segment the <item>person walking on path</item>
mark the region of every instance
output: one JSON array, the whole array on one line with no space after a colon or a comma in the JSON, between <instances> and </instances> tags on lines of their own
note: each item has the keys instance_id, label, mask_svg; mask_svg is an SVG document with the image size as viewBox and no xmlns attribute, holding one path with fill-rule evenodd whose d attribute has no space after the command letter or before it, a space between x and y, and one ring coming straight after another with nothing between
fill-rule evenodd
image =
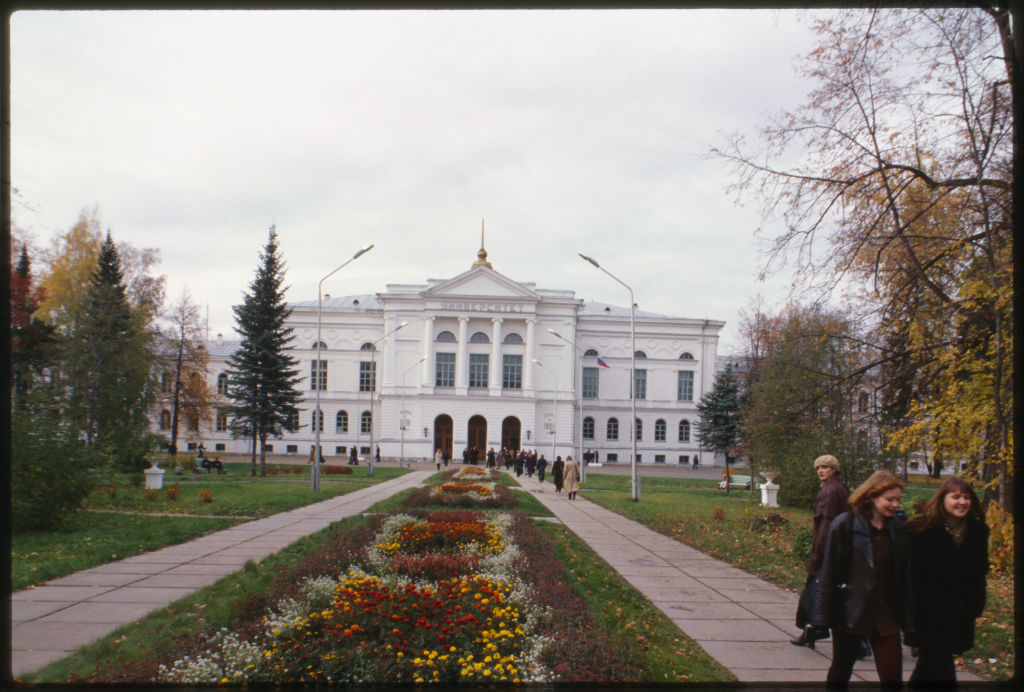
<instances>
[{"instance_id":1,"label":"person walking on path","mask_svg":"<svg viewBox=\"0 0 1024 692\"><path fill-rule=\"evenodd\" d=\"M564 463L561 456L556 456L555 460L552 464L552 476L556 494L557 493L561 493L563 486L563 481Z\"/></svg>"},{"instance_id":2,"label":"person walking on path","mask_svg":"<svg viewBox=\"0 0 1024 692\"><path fill-rule=\"evenodd\" d=\"M532 478L533 474L535 470L535 460L533 456L528 454L525 460L525 465L526 475Z\"/></svg>"},{"instance_id":3,"label":"person walking on path","mask_svg":"<svg viewBox=\"0 0 1024 692\"><path fill-rule=\"evenodd\" d=\"M444 460L444 454L441 448L439 447L435 450L434 459L437 471L439 472L442 464Z\"/></svg>"},{"instance_id":4,"label":"person walking on path","mask_svg":"<svg viewBox=\"0 0 1024 692\"><path fill-rule=\"evenodd\" d=\"M887 687L899 687L902 683L900 629L908 630L910 620L907 601L908 553L905 525L894 515L902 500L903 484L888 471L876 471L852 493L848 501L851 508L833 521L828 535L824 557L818 575L819 587L815 595L810 620L814 627L830 627L833 638L833 656L826 680L829 687L846 687L850 680L862 637L867 636L874 654L876 668L881 684Z\"/></svg>"},{"instance_id":5,"label":"person walking on path","mask_svg":"<svg viewBox=\"0 0 1024 692\"><path fill-rule=\"evenodd\" d=\"M357 450L356 446L352 445L350 452L350 455L348 465L358 465L358 461Z\"/></svg>"},{"instance_id":6,"label":"person walking on path","mask_svg":"<svg viewBox=\"0 0 1024 692\"><path fill-rule=\"evenodd\" d=\"M540 483L544 483L545 471L548 462L542 453L537 462L537 476Z\"/></svg>"},{"instance_id":7,"label":"person walking on path","mask_svg":"<svg viewBox=\"0 0 1024 692\"><path fill-rule=\"evenodd\" d=\"M809 642L807 636L809 601L813 600L814 588L812 584L820 569L825 550L826 541L829 529L833 520L848 509L847 501L850 494L848 487L838 478L839 462L833 455L826 454L814 459L813 466L821 484L813 509L812 545L807 570L807 578L803 594L798 605L796 624L803 630L797 638L791 640L792 644L800 646L810 645L813 649L813 639Z\"/></svg>"},{"instance_id":8,"label":"person walking on path","mask_svg":"<svg viewBox=\"0 0 1024 692\"><path fill-rule=\"evenodd\" d=\"M580 473L578 464L573 460L572 456L567 456L563 476L565 489L568 495L568 499L574 500L579 487L579 477Z\"/></svg>"},{"instance_id":9,"label":"person walking on path","mask_svg":"<svg viewBox=\"0 0 1024 692\"><path fill-rule=\"evenodd\" d=\"M960 478L948 477L943 481L923 512L908 522L910 581L913 586L913 632L907 635L907 643L918 648L917 663L909 681L912 686L932 687L956 685L954 654L960 654L974 646L974 621L983 613L986 597L986 575L988 567L988 530L978 499L972 488Z\"/></svg>"}]
</instances>

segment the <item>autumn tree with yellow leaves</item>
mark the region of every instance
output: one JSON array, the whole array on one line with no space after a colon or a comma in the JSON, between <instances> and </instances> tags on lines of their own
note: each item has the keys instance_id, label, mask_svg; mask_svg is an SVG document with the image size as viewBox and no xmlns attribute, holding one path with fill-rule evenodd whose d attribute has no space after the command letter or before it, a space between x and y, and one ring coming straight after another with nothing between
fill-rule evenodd
<instances>
[{"instance_id":1,"label":"autumn tree with yellow leaves","mask_svg":"<svg viewBox=\"0 0 1024 692\"><path fill-rule=\"evenodd\" d=\"M843 290L864 334L873 335L866 358L884 374L886 443L897 454L926 449L948 464L967 464L966 475L1005 510L1012 506L1013 412L1013 270L1012 266L1014 79L1017 68L1008 9L982 5L962 8L852 9L815 16L812 27L822 40L801 62L800 72L816 84L803 105L772 117L752 146L736 135L712 153L732 166L736 196L761 203L764 222L783 228L773 239L765 273L791 268L796 288L821 298Z\"/></svg>"}]
</instances>

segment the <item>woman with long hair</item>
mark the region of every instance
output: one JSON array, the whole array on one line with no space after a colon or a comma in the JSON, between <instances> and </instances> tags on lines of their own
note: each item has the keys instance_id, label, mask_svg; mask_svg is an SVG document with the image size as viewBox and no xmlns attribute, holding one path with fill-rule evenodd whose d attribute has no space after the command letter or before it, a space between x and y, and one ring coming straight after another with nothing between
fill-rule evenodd
<instances>
[{"instance_id":1,"label":"woman with long hair","mask_svg":"<svg viewBox=\"0 0 1024 692\"><path fill-rule=\"evenodd\" d=\"M911 685L954 685L956 681L953 656L973 647L975 619L981 615L985 605L988 562L988 530L978 499L970 485L958 477L946 477L922 513L908 522L911 585L913 600L913 631L907 641L918 648L918 660L910 680Z\"/></svg>"},{"instance_id":2,"label":"woman with long hair","mask_svg":"<svg viewBox=\"0 0 1024 692\"><path fill-rule=\"evenodd\" d=\"M891 472L877 471L851 493L848 502L851 510L837 517L830 527L823 560L818 574L819 584L811 614L811 624L817 627L830 627L833 637L833 659L827 675L827 685L844 687L849 683L862 638L866 637L871 646L880 682L883 686L898 687L902 684L900 629L907 630L908 620L905 595L907 572L907 536L903 522L895 516L902 499L903 485Z\"/></svg>"}]
</instances>

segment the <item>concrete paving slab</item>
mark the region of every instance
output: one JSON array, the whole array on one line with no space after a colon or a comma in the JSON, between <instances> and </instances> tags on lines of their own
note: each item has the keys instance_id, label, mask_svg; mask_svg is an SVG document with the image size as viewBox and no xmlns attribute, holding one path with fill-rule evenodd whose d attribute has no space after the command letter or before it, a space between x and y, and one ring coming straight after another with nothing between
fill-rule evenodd
<instances>
[{"instance_id":1,"label":"concrete paving slab","mask_svg":"<svg viewBox=\"0 0 1024 692\"><path fill-rule=\"evenodd\" d=\"M699 587L689 588L682 587L678 588L646 588L641 591L653 601L660 602L690 602L723 603L731 601L728 597L705 587Z\"/></svg>"},{"instance_id":2,"label":"concrete paving slab","mask_svg":"<svg viewBox=\"0 0 1024 692\"><path fill-rule=\"evenodd\" d=\"M760 682L771 683L785 682L790 683L822 683L824 679L824 673L818 669L789 669L785 671L785 678L780 678L780 671L773 669L743 668L736 667L729 670L745 683L756 683Z\"/></svg>"},{"instance_id":3,"label":"concrete paving slab","mask_svg":"<svg viewBox=\"0 0 1024 692\"><path fill-rule=\"evenodd\" d=\"M108 623L78 623L72 626L65 622L58 622L47 619L42 619L20 624L17 628L16 638L12 642L12 651L35 650L75 650L84 644L104 636L114 630Z\"/></svg>"},{"instance_id":4,"label":"concrete paving slab","mask_svg":"<svg viewBox=\"0 0 1024 692\"><path fill-rule=\"evenodd\" d=\"M220 565L198 564L190 563L176 566L159 574L164 575L207 575L221 577L231 574L237 570L231 565Z\"/></svg>"},{"instance_id":5,"label":"concrete paving slab","mask_svg":"<svg viewBox=\"0 0 1024 692\"><path fill-rule=\"evenodd\" d=\"M713 583L718 579L723 578L746 577L750 574L729 565L722 565L720 562L709 559L696 561L682 561L681 564L676 561L671 561L674 565L685 569L686 573L701 580L706 583Z\"/></svg>"},{"instance_id":6,"label":"concrete paving slab","mask_svg":"<svg viewBox=\"0 0 1024 692\"><path fill-rule=\"evenodd\" d=\"M163 571L168 567L164 564L150 563L143 563L137 562L131 563L123 561L111 563L90 568L90 572L98 573L121 574L131 574L144 575L157 573Z\"/></svg>"},{"instance_id":7,"label":"concrete paving slab","mask_svg":"<svg viewBox=\"0 0 1024 692\"><path fill-rule=\"evenodd\" d=\"M99 603L151 603L154 607L168 604L193 592L194 589L183 587L172 587L150 588L131 586L126 586L97 596L89 600Z\"/></svg>"},{"instance_id":8,"label":"concrete paving slab","mask_svg":"<svg viewBox=\"0 0 1024 692\"><path fill-rule=\"evenodd\" d=\"M41 617L73 605L76 602L48 601L35 602L23 601L12 601L10 605L11 607L11 613L12 623L19 623L37 619Z\"/></svg>"},{"instance_id":9,"label":"concrete paving slab","mask_svg":"<svg viewBox=\"0 0 1024 692\"><path fill-rule=\"evenodd\" d=\"M84 586L113 587L125 585L146 577L144 574L95 572L94 570L86 570L45 582L44 586Z\"/></svg>"},{"instance_id":10,"label":"concrete paving slab","mask_svg":"<svg viewBox=\"0 0 1024 692\"><path fill-rule=\"evenodd\" d=\"M792 604L795 613L796 602L792 594L777 588L767 588L773 585L766 584L762 587L755 587L730 589L726 588L715 588L716 591L730 600L741 603L746 603L750 602Z\"/></svg>"},{"instance_id":11,"label":"concrete paving slab","mask_svg":"<svg viewBox=\"0 0 1024 692\"><path fill-rule=\"evenodd\" d=\"M617 571L621 574L642 577L658 577L679 578L682 574L677 567L665 566L659 566L653 565L649 566L630 564L616 566Z\"/></svg>"},{"instance_id":12,"label":"concrete paving slab","mask_svg":"<svg viewBox=\"0 0 1024 692\"><path fill-rule=\"evenodd\" d=\"M210 574L184 574L180 573L174 574L163 573L158 575L147 577L131 585L142 588L159 588L172 587L197 589L214 583L226 575Z\"/></svg>"},{"instance_id":13,"label":"concrete paving slab","mask_svg":"<svg viewBox=\"0 0 1024 692\"><path fill-rule=\"evenodd\" d=\"M673 620L677 618L696 619L710 619L714 620L733 619L750 620L751 612L739 605L729 602L719 602L715 603L703 602L686 602L654 600L651 601Z\"/></svg>"},{"instance_id":14,"label":"concrete paving slab","mask_svg":"<svg viewBox=\"0 0 1024 692\"><path fill-rule=\"evenodd\" d=\"M673 618L673 622L689 636L702 642L706 640L742 642L778 642L784 635L778 628L760 619L723 619L719 620L703 619L679 619Z\"/></svg>"},{"instance_id":15,"label":"concrete paving slab","mask_svg":"<svg viewBox=\"0 0 1024 692\"><path fill-rule=\"evenodd\" d=\"M47 622L66 623L75 625L82 624L105 624L120 625L140 619L152 611L153 607L151 603L115 603L81 602L47 616Z\"/></svg>"},{"instance_id":16,"label":"concrete paving slab","mask_svg":"<svg viewBox=\"0 0 1024 692\"><path fill-rule=\"evenodd\" d=\"M762 618L778 622L789 622L788 627L795 628L795 619L797 603L794 597L793 603L774 603L752 602L746 601L742 603L743 607Z\"/></svg>"},{"instance_id":17,"label":"concrete paving slab","mask_svg":"<svg viewBox=\"0 0 1024 692\"><path fill-rule=\"evenodd\" d=\"M90 586L41 586L36 588L23 590L12 594L12 601L81 601L101 595L116 587Z\"/></svg>"},{"instance_id":18,"label":"concrete paving slab","mask_svg":"<svg viewBox=\"0 0 1024 692\"><path fill-rule=\"evenodd\" d=\"M821 671L819 680L823 680L831 659L816 651L791 645L788 641L780 642L766 642L698 640L706 652L728 668L755 668L779 671L780 676L791 669L816 669ZM786 677L778 677L777 680L784 681Z\"/></svg>"}]
</instances>

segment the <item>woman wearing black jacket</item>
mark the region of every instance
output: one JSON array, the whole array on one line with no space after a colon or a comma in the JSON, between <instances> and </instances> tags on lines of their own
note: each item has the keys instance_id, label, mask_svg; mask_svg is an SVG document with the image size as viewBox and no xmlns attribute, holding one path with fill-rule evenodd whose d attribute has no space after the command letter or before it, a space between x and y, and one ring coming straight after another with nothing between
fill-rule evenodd
<instances>
[{"instance_id":1,"label":"woman wearing black jacket","mask_svg":"<svg viewBox=\"0 0 1024 692\"><path fill-rule=\"evenodd\" d=\"M903 484L887 471L877 471L856 489L849 498L850 512L843 513L832 522L821 567L818 573L819 586L811 613L811 625L830 627L833 635L833 659L827 675L827 685L845 687L849 682L863 636L867 637L872 649L880 681L883 686L898 687L902 684L900 629L907 629L909 619L905 597L907 572L907 537L903 522L894 516L902 500Z\"/></svg>"},{"instance_id":2,"label":"woman wearing black jacket","mask_svg":"<svg viewBox=\"0 0 1024 692\"><path fill-rule=\"evenodd\" d=\"M910 681L911 685L954 685L956 681L953 656L973 647L975 619L981 615L985 605L988 562L988 529L977 498L970 486L960 478L950 477L944 480L923 513L909 522L910 576L914 601L913 615L914 633L908 636L908 643L918 647L918 660Z\"/></svg>"}]
</instances>

